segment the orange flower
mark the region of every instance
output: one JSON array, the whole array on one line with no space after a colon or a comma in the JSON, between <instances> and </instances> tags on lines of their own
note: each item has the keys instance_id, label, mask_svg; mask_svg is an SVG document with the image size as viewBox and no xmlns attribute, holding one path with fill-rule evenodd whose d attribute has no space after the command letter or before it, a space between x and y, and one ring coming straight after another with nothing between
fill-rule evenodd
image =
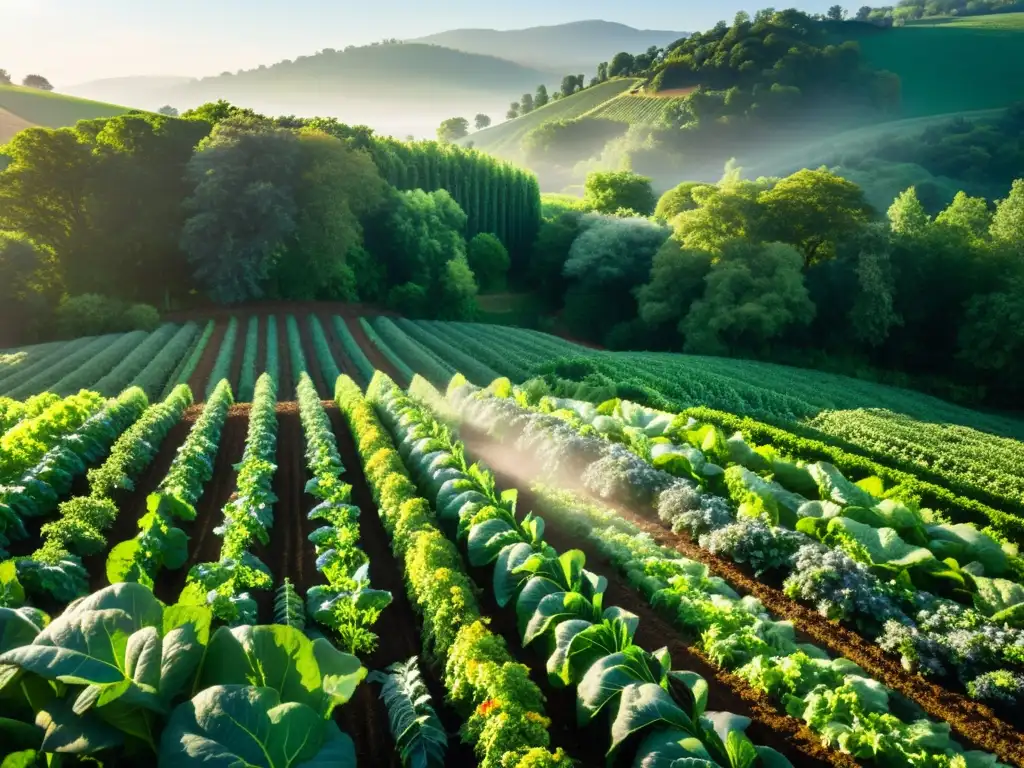
<instances>
[{"instance_id":1,"label":"orange flower","mask_svg":"<svg viewBox=\"0 0 1024 768\"><path fill-rule=\"evenodd\" d=\"M478 706L476 711L478 715L486 717L496 710L500 708L500 704L497 700L489 699Z\"/></svg>"}]
</instances>

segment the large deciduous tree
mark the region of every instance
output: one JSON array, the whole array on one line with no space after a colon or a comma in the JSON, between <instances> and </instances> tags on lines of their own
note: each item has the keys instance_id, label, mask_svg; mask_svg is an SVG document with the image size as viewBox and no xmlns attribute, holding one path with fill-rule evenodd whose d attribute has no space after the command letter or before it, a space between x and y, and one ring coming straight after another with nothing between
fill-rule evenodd
<instances>
[{"instance_id":1,"label":"large deciduous tree","mask_svg":"<svg viewBox=\"0 0 1024 768\"><path fill-rule=\"evenodd\" d=\"M482 130L490 126L492 122L490 116L480 113L475 116L474 123L475 130Z\"/></svg>"},{"instance_id":2,"label":"large deciduous tree","mask_svg":"<svg viewBox=\"0 0 1024 768\"><path fill-rule=\"evenodd\" d=\"M836 244L859 230L870 218L873 212L860 187L822 167L817 170L804 169L781 180L773 188L762 193L759 198L768 227L767 238L789 243L799 248L804 257L805 268L817 260L834 257Z\"/></svg>"},{"instance_id":3,"label":"large deciduous tree","mask_svg":"<svg viewBox=\"0 0 1024 768\"><path fill-rule=\"evenodd\" d=\"M533 102L536 109L544 106L549 103L549 94L546 86L542 84L537 87Z\"/></svg>"},{"instance_id":4,"label":"large deciduous tree","mask_svg":"<svg viewBox=\"0 0 1024 768\"><path fill-rule=\"evenodd\" d=\"M258 123L234 123L229 121L219 124L189 163L186 176L195 188L185 205L189 215L182 232L181 243L194 270L196 280L216 302L233 303L262 297L265 283L296 231L297 210L295 187L302 161L302 152L297 134Z\"/></svg>"},{"instance_id":5,"label":"large deciduous tree","mask_svg":"<svg viewBox=\"0 0 1024 768\"><path fill-rule=\"evenodd\" d=\"M468 245L468 263L482 291L497 292L505 289L507 274L511 264L509 254L499 239L490 233L479 233L471 239Z\"/></svg>"},{"instance_id":6,"label":"large deciduous tree","mask_svg":"<svg viewBox=\"0 0 1024 768\"><path fill-rule=\"evenodd\" d=\"M631 74L634 66L634 57L630 54L626 52L620 52L614 56L608 66L607 75L611 77L625 76Z\"/></svg>"},{"instance_id":7,"label":"large deciduous tree","mask_svg":"<svg viewBox=\"0 0 1024 768\"><path fill-rule=\"evenodd\" d=\"M1024 178L1014 181L1010 192L1006 198L998 202L990 230L993 240L1003 245L1013 247L1020 252L1024 252Z\"/></svg>"},{"instance_id":8,"label":"large deciduous tree","mask_svg":"<svg viewBox=\"0 0 1024 768\"><path fill-rule=\"evenodd\" d=\"M778 338L792 325L810 323L816 311L803 280L803 257L792 245L781 243L762 244L737 240L724 244L721 256L707 273L704 296L694 303L682 324L682 329L686 337L684 351L702 354L720 354L743 351L764 354L772 341Z\"/></svg>"},{"instance_id":9,"label":"large deciduous tree","mask_svg":"<svg viewBox=\"0 0 1024 768\"><path fill-rule=\"evenodd\" d=\"M469 134L469 124L467 119L460 117L454 117L443 121L437 130L437 136L439 141L443 143L451 143L465 137Z\"/></svg>"},{"instance_id":10,"label":"large deciduous tree","mask_svg":"<svg viewBox=\"0 0 1024 768\"><path fill-rule=\"evenodd\" d=\"M0 85L12 85L12 78L8 71L4 69L0 69Z\"/></svg>"},{"instance_id":11,"label":"large deciduous tree","mask_svg":"<svg viewBox=\"0 0 1024 768\"><path fill-rule=\"evenodd\" d=\"M23 80L23 86L45 91L52 91L53 87L46 77L36 74L28 74Z\"/></svg>"},{"instance_id":12,"label":"large deciduous tree","mask_svg":"<svg viewBox=\"0 0 1024 768\"><path fill-rule=\"evenodd\" d=\"M586 177L584 204L584 208L600 213L613 214L623 208L645 216L653 213L656 203L656 198L653 191L651 179L628 171L620 172L592 172Z\"/></svg>"}]
</instances>

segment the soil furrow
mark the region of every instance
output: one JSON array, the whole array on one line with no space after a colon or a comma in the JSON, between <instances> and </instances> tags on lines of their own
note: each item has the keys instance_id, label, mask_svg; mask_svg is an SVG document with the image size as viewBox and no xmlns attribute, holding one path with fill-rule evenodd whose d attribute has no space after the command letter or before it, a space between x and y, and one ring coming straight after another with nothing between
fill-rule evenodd
<instances>
[{"instance_id":1,"label":"soil furrow","mask_svg":"<svg viewBox=\"0 0 1024 768\"><path fill-rule=\"evenodd\" d=\"M757 597L769 612L778 618L792 621L796 630L812 642L855 662L874 678L917 703L931 718L949 723L956 737L966 749L980 749L994 753L1002 760L1024 767L1024 735L1009 723L999 718L989 707L905 671L897 660L885 654L881 648L845 627L786 597L780 589L755 578L752 573L729 560L707 552L688 536L671 532L661 525L654 510L649 508L641 512L601 499L592 499L597 503L608 507L649 535L660 545L676 550L685 557L705 564L739 593ZM532 459L506 445L500 445L500 451L489 452L488 458L500 462L511 456L515 462L512 469L516 477L541 478L544 473L524 471ZM463 439L476 445L490 438L464 425L460 430ZM568 490L592 498L577 480L565 484Z\"/></svg>"},{"instance_id":2,"label":"soil furrow","mask_svg":"<svg viewBox=\"0 0 1024 768\"><path fill-rule=\"evenodd\" d=\"M352 486L352 503L360 508L360 544L370 560L370 581L373 588L389 590L394 600L383 613L374 630L380 637L378 648L363 663L370 669L383 669L397 661L404 661L421 654L420 621L406 594L402 565L395 558L390 548L390 539L382 524L362 469L355 443L342 414L336 406L325 404L338 442L339 452L346 471L342 478ZM359 764L400 768L401 764L388 731L387 711L379 697L380 687L363 682L356 691L354 699L339 711L339 724L355 738ZM419 665L439 717L448 735L449 742L445 764L455 766L469 766L477 764L472 751L457 735L462 719L446 704L441 671L420 658Z\"/></svg>"},{"instance_id":3,"label":"soil furrow","mask_svg":"<svg viewBox=\"0 0 1024 768\"><path fill-rule=\"evenodd\" d=\"M329 384L325 381L320 365L319 360L315 353L309 322L309 314L304 314L296 318L299 326L302 349L307 363L307 372L312 379L321 398L329 398L333 396L334 381Z\"/></svg>"},{"instance_id":4,"label":"soil furrow","mask_svg":"<svg viewBox=\"0 0 1024 768\"><path fill-rule=\"evenodd\" d=\"M214 468L213 478L208 482L196 506L197 513L196 520L178 523L190 538L189 547L189 559L180 570L164 572L156 581L154 592L164 603L172 603L176 601L186 582L189 569L196 564L218 560L222 540L212 530L223 522L222 509L235 492L237 473L233 466L240 462L244 451L248 425L249 405L234 405L230 410L222 432Z\"/></svg>"},{"instance_id":5,"label":"soil furrow","mask_svg":"<svg viewBox=\"0 0 1024 768\"><path fill-rule=\"evenodd\" d=\"M347 375L355 381L359 382L359 375L352 362L345 352L338 335L334 328L333 315L329 314L319 313L318 316L323 327L333 356L343 374ZM334 394L332 391L329 396Z\"/></svg>"},{"instance_id":6,"label":"soil furrow","mask_svg":"<svg viewBox=\"0 0 1024 768\"><path fill-rule=\"evenodd\" d=\"M198 365L187 383L192 391L194 398L198 401L205 400L205 394L209 379L214 369L216 362L228 325L228 319L217 322L214 331L204 349Z\"/></svg>"},{"instance_id":7,"label":"soil furrow","mask_svg":"<svg viewBox=\"0 0 1024 768\"><path fill-rule=\"evenodd\" d=\"M358 318L345 318L346 325L357 343L374 367L388 375L396 383L404 381L404 377L400 374L396 370L371 341L363 329Z\"/></svg>"}]
</instances>

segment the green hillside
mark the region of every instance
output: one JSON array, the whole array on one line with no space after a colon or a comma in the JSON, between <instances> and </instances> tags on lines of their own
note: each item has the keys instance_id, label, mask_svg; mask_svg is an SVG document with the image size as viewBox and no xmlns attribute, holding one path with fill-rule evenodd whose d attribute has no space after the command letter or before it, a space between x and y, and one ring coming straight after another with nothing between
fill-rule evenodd
<instances>
[{"instance_id":1,"label":"green hillside","mask_svg":"<svg viewBox=\"0 0 1024 768\"><path fill-rule=\"evenodd\" d=\"M1002 107L1024 97L1024 12L957 19L931 19L902 27L883 30L868 28L858 30L856 34L869 66L894 72L900 76L902 84L902 113L905 118Z\"/></svg>"},{"instance_id":2,"label":"green hillside","mask_svg":"<svg viewBox=\"0 0 1024 768\"><path fill-rule=\"evenodd\" d=\"M655 96L635 95L624 92L616 98L610 99L586 114L586 116L636 125L660 125L666 120L672 109L686 99L686 95L672 96Z\"/></svg>"},{"instance_id":3,"label":"green hillside","mask_svg":"<svg viewBox=\"0 0 1024 768\"><path fill-rule=\"evenodd\" d=\"M520 141L528 132L546 122L574 119L588 113L632 88L641 81L630 78L623 78L609 81L583 90L569 97L552 102L528 114L472 134L464 142L472 142L476 149L505 157L518 154Z\"/></svg>"},{"instance_id":4,"label":"green hillside","mask_svg":"<svg viewBox=\"0 0 1024 768\"><path fill-rule=\"evenodd\" d=\"M129 108L18 86L0 86L0 109L29 124L56 128L74 125L79 120L113 116L130 112ZM6 142L11 136L4 136L0 131L0 142Z\"/></svg>"}]
</instances>

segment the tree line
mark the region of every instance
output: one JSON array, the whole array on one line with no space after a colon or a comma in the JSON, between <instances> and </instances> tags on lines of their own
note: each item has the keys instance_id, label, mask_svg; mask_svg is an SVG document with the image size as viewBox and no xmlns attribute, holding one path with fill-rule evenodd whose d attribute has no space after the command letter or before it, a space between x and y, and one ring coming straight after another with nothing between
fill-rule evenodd
<instances>
[{"instance_id":1,"label":"tree line","mask_svg":"<svg viewBox=\"0 0 1024 768\"><path fill-rule=\"evenodd\" d=\"M36 74L28 74L23 79L21 84L26 87L32 88L45 91L52 91L53 87L46 77ZM8 86L13 85L13 76L5 69L0 69L0 86Z\"/></svg>"},{"instance_id":2,"label":"tree line","mask_svg":"<svg viewBox=\"0 0 1024 768\"><path fill-rule=\"evenodd\" d=\"M8 165L0 174L0 281L4 316L45 331L52 324L53 308L72 297L97 294L116 302L145 302L167 308L202 300L230 303L261 299L372 301L414 314L465 318L472 313L481 276L486 288L501 285L512 260L525 261L540 224L539 189L532 175L478 152L435 142L402 142L376 135L366 126L348 126L333 119L271 118L218 101L187 112L181 118L139 113L81 122L73 128L22 130L4 149Z\"/></svg>"},{"instance_id":3,"label":"tree line","mask_svg":"<svg viewBox=\"0 0 1024 768\"><path fill-rule=\"evenodd\" d=\"M583 201L549 200L531 267L531 281L573 336L618 349L646 349L759 358L859 375L883 369L890 384L919 386L961 400L1011 406L1024 394L1024 180L1015 180L997 201L962 194L933 216L910 187L885 210L874 210L857 185L824 169L801 171L787 177L744 181L735 168L716 184L684 182L656 202L648 179L628 172L590 174Z\"/></svg>"}]
</instances>

